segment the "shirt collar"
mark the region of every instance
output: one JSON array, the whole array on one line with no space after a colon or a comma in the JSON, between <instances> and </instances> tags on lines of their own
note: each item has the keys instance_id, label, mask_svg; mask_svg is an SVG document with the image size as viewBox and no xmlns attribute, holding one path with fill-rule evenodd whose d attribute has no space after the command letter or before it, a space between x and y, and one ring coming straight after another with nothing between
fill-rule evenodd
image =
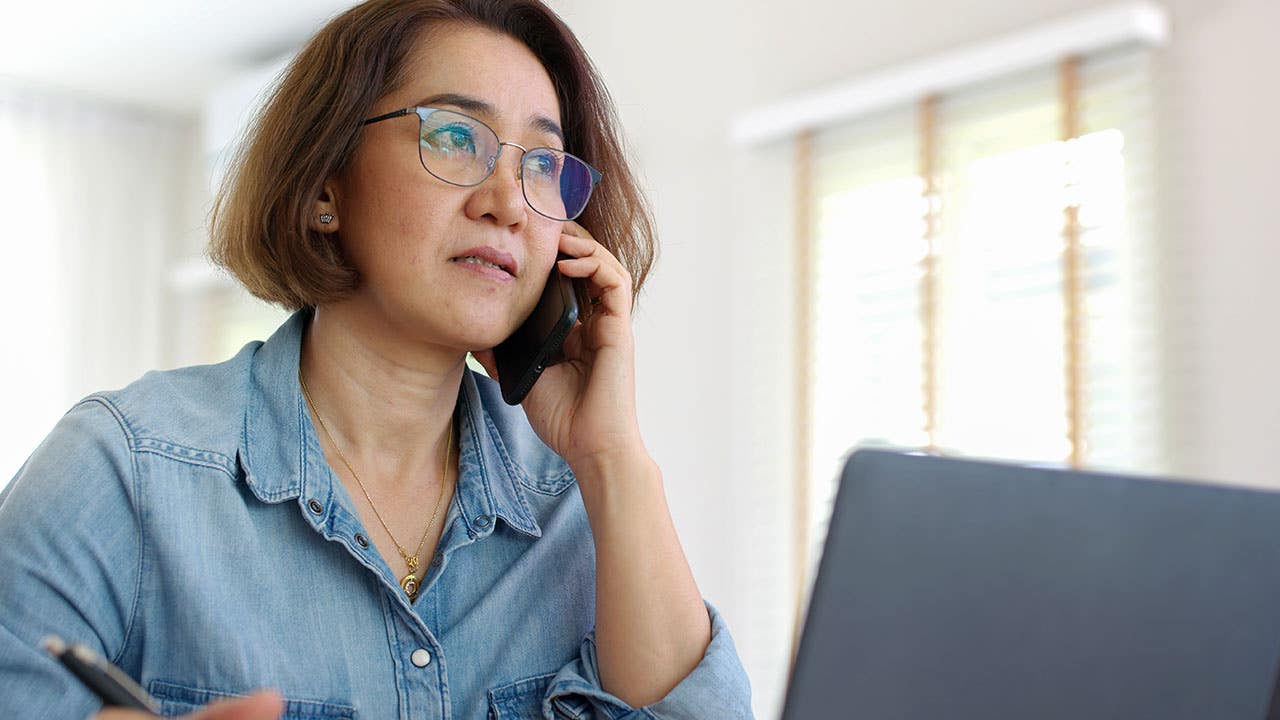
<instances>
[{"instance_id":1,"label":"shirt collar","mask_svg":"<svg viewBox=\"0 0 1280 720\"><path fill-rule=\"evenodd\" d=\"M477 534L486 534L493 529L492 517L488 522L479 519L485 515L500 517L515 529L534 537L541 537L541 529L529 505L520 480L521 471L511 460L506 443L499 433L479 390L478 382L492 382L486 379L478 381L475 373L469 369L464 374L458 399L459 437L459 480L455 495L468 527Z\"/></svg>"},{"instance_id":2,"label":"shirt collar","mask_svg":"<svg viewBox=\"0 0 1280 720\"><path fill-rule=\"evenodd\" d=\"M326 508L334 495L332 472L315 472L313 468L325 466L323 457L311 457L320 447L302 396L298 375L302 337L313 313L307 308L294 313L255 353L251 362L249 394L238 457L245 481L256 497L265 502L279 502L297 497L304 504L317 497ZM520 483L520 470L512 461L485 404L474 373L468 369L464 374L458 398L459 439L459 474L455 497L470 532L480 536L492 532L495 515L523 533L539 538L542 534Z\"/></svg>"}]
</instances>

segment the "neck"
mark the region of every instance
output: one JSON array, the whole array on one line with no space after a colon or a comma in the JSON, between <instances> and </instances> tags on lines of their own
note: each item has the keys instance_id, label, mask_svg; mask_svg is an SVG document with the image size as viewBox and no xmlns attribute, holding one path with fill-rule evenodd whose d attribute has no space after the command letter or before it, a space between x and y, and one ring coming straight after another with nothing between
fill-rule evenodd
<instances>
[{"instance_id":1,"label":"neck","mask_svg":"<svg viewBox=\"0 0 1280 720\"><path fill-rule=\"evenodd\" d=\"M303 338L300 371L314 404L310 411L321 418L335 444L372 492L374 486L393 493L422 487L423 478L430 478L432 488L440 481L441 464L465 364L465 352L403 337L385 322L364 318L354 303L339 303L316 309Z\"/></svg>"}]
</instances>

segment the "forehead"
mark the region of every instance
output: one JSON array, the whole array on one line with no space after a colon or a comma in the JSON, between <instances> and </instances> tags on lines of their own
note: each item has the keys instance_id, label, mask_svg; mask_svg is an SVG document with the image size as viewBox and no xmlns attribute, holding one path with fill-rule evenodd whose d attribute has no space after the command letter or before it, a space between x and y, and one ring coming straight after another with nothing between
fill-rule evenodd
<instances>
[{"instance_id":1,"label":"forehead","mask_svg":"<svg viewBox=\"0 0 1280 720\"><path fill-rule=\"evenodd\" d=\"M385 111L414 104L425 98L445 94L462 95L478 99L492 107L497 117L483 119L513 128L523 126L540 116L561 124L559 103L550 77L536 56L519 40L484 28L458 23L442 23L418 38L406 59L402 85L378 106L386 105Z\"/></svg>"}]
</instances>

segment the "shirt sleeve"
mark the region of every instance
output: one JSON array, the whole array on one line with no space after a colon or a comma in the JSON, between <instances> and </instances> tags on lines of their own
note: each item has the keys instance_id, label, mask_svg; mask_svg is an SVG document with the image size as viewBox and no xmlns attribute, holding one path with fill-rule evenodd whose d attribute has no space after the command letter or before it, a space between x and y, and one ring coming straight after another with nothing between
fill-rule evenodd
<instances>
[{"instance_id":1,"label":"shirt sleeve","mask_svg":"<svg viewBox=\"0 0 1280 720\"><path fill-rule=\"evenodd\" d=\"M100 702L41 648L41 639L54 633L69 643L82 643L111 660L120 662L136 598L141 550L134 501L135 493L132 457L122 424L112 408L99 398L81 402L64 416L0 494L0 677L4 688L0 695L0 718L87 718L100 709Z\"/></svg>"},{"instance_id":2,"label":"shirt sleeve","mask_svg":"<svg viewBox=\"0 0 1280 720\"><path fill-rule=\"evenodd\" d=\"M705 602L712 627L711 640L700 663L663 698L643 708L634 708L603 689L600 678L594 632L589 633L581 644L579 656L564 666L552 680L543 701L543 718L560 718L614 720L697 720L714 717L718 720L752 720L749 680L742 666L726 623L714 607Z\"/></svg>"}]
</instances>

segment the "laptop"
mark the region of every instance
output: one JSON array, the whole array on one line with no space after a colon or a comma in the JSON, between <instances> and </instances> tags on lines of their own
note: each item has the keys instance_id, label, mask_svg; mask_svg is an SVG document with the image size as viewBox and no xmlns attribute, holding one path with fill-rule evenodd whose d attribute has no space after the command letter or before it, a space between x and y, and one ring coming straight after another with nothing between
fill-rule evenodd
<instances>
[{"instance_id":1,"label":"laptop","mask_svg":"<svg viewBox=\"0 0 1280 720\"><path fill-rule=\"evenodd\" d=\"M1280 493L1165 480L860 449L845 466L785 702L784 719L857 718L861 720L1132 719L1260 720L1280 717L1275 695L1280 655Z\"/></svg>"}]
</instances>

